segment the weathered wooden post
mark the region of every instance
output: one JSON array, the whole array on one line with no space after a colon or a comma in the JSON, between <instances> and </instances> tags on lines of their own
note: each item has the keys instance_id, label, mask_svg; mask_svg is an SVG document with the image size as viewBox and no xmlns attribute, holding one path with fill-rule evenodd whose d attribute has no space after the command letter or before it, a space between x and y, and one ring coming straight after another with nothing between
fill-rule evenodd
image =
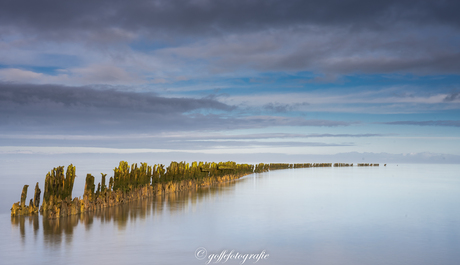
<instances>
[{"instance_id":1,"label":"weathered wooden post","mask_svg":"<svg viewBox=\"0 0 460 265\"><path fill-rule=\"evenodd\" d=\"M33 202L34 207L38 208L40 204L40 198L41 190L39 188L39 184L37 181L35 188L35 190Z\"/></svg>"},{"instance_id":2,"label":"weathered wooden post","mask_svg":"<svg viewBox=\"0 0 460 265\"><path fill-rule=\"evenodd\" d=\"M21 196L21 202L20 206L22 207L26 207L26 206L27 190L29 185L24 185Z\"/></svg>"}]
</instances>

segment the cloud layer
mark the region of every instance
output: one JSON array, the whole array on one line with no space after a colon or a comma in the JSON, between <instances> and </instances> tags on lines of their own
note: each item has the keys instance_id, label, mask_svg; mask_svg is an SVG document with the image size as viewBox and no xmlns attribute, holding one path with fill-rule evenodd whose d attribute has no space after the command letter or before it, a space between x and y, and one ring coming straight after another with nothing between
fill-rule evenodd
<instances>
[{"instance_id":1,"label":"cloud layer","mask_svg":"<svg viewBox=\"0 0 460 265\"><path fill-rule=\"evenodd\" d=\"M287 2L278 0L230 1L213 0L151 1L45 1L19 0L0 3L0 55L1 61L0 80L11 82L48 83L74 85L103 84L154 84L221 75L234 75L245 76L274 71L309 71L316 75L315 82L333 81L344 75L355 74L410 73L419 75L460 74L460 41L457 37L460 33L460 20L454 11L460 8L458 1L414 1L410 0L377 2L360 0L352 1L306 1L296 0ZM54 69L50 73L34 67L45 65Z\"/></svg>"},{"instance_id":2,"label":"cloud layer","mask_svg":"<svg viewBox=\"0 0 460 265\"><path fill-rule=\"evenodd\" d=\"M112 89L98 89L87 87L67 87L55 85L36 85L0 84L0 118L4 132L9 131L32 130L50 133L74 132L83 133L106 133L113 134L131 132L146 133L166 131L199 130L229 130L275 126L345 126L353 124L349 122L299 118L295 117L272 116L260 115L256 116L246 115L241 116L231 113L236 107L222 103L212 98L172 98L162 97L149 93L125 92Z\"/></svg>"},{"instance_id":3,"label":"cloud layer","mask_svg":"<svg viewBox=\"0 0 460 265\"><path fill-rule=\"evenodd\" d=\"M341 25L345 24L357 27L367 27L380 28L403 22L410 22L417 25L430 24L445 24L460 27L460 20L455 11L460 8L458 1L426 1L405 0L380 2L359 0L346 2L337 0L323 1L310 1L295 0L287 2L276 0L267 1L261 0L246 1L242 0L228 1L216 0L181 0L177 1L157 0L144 0L132 2L103 0L93 1L52 1L40 2L29 0L19 0L12 2L4 2L1 6L0 21L4 24L25 27L44 32L53 33L70 29L75 30L87 31L112 30L113 35L124 35L118 29L133 31L148 30L153 32L165 30L174 30L183 34L188 32L197 33L218 33L223 30L233 32L238 31L266 29L303 24L330 25Z\"/></svg>"},{"instance_id":4,"label":"cloud layer","mask_svg":"<svg viewBox=\"0 0 460 265\"><path fill-rule=\"evenodd\" d=\"M426 126L445 126L456 127L460 127L460 120L440 120L432 121L434 120L431 120L427 121L402 121L386 122L382 124L399 125L407 125Z\"/></svg>"},{"instance_id":5,"label":"cloud layer","mask_svg":"<svg viewBox=\"0 0 460 265\"><path fill-rule=\"evenodd\" d=\"M294 153L310 152L389 151L394 143L399 152L434 152L458 154L458 148L446 139L458 135L460 64L460 22L458 1L405 0L389 1L291 0L233 0L141 0L55 1L16 0L0 2L0 136L2 146L77 146L115 148L143 148L167 148L177 150L207 149L232 149L234 153L250 145L253 152L264 151ZM434 136L428 141L413 143L415 137ZM390 139L395 133L411 140ZM410 125L425 126L422 132L414 126L395 126L391 125Z\"/></svg>"}]
</instances>

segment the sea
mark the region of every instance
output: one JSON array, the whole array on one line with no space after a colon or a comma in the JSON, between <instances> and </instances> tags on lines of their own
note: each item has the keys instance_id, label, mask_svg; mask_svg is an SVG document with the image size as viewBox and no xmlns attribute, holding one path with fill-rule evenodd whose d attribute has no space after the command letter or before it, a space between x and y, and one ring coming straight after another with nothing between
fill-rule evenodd
<instances>
[{"instance_id":1,"label":"sea","mask_svg":"<svg viewBox=\"0 0 460 265\"><path fill-rule=\"evenodd\" d=\"M0 264L246 264L371 265L407 265L460 264L460 165L416 164L392 164L376 167L342 167L287 169L248 175L236 181L199 189L163 195L89 213L51 220L40 217L10 217L10 206L19 200L23 184L29 184L28 201L32 196L35 183L39 181L42 188L48 165L39 161L17 162L12 156L11 160L3 160L0 167L0 194ZM74 197L83 194L84 174L80 173L74 188ZM109 173L116 165L99 165L102 172ZM83 169L97 171L98 164L82 160L90 165Z\"/></svg>"}]
</instances>

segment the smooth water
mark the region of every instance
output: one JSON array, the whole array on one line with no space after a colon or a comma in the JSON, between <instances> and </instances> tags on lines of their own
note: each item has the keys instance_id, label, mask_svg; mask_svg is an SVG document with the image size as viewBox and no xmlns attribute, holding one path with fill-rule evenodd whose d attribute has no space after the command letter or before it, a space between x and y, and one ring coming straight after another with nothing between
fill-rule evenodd
<instances>
[{"instance_id":1,"label":"smooth water","mask_svg":"<svg viewBox=\"0 0 460 265\"><path fill-rule=\"evenodd\" d=\"M213 264L221 264L225 260L209 259L223 251L244 254L258 254L265 252L255 264L373 264L415 264L459 264L460 257L460 165L390 165L386 167L317 168L281 170L251 175L234 182L200 190L173 194L111 208L102 211L53 220L44 220L40 217L11 218L8 211L0 213L0 264L206 264L209 260ZM245 260L232 257L225 264L241 264ZM247 259L243 264L254 264L255 259ZM10 204L19 199L13 198ZM197 259L196 254L204 259Z\"/></svg>"}]
</instances>

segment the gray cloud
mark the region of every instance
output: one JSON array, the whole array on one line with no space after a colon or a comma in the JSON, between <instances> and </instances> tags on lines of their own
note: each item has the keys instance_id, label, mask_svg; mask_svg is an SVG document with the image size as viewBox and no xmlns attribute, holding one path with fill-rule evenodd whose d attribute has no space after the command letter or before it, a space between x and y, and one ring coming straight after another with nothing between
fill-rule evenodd
<instances>
[{"instance_id":1,"label":"gray cloud","mask_svg":"<svg viewBox=\"0 0 460 265\"><path fill-rule=\"evenodd\" d=\"M411 27L398 27L377 31L365 30L357 31L350 27L336 26L323 26L317 27L308 26L290 29L265 31L249 34L242 34L228 38L211 38L206 41L184 46L169 48L158 51L157 55L165 60L169 58L181 58L185 61L190 60L198 61L205 59L212 61L209 71L221 72L236 71L247 68L256 69L260 71L277 71L281 70L298 71L307 69L314 72L326 74L325 81L329 81L341 74L366 73L400 73L411 72L419 74L454 73L460 73L460 52L458 48L459 42L451 37L460 34L458 29L415 28Z\"/></svg>"},{"instance_id":2,"label":"gray cloud","mask_svg":"<svg viewBox=\"0 0 460 265\"><path fill-rule=\"evenodd\" d=\"M62 146L96 147L123 148L147 148L177 150L194 150L218 148L240 148L247 149L265 147L296 147L303 146L307 147L338 146L351 146L355 144L351 142L345 142L341 139L339 143L326 143L315 141L319 138L348 138L379 137L389 136L389 134L303 134L281 133L238 134L234 135L226 135L217 133L195 132L177 132L173 134L155 134L151 135L139 134L107 135L63 135L49 134L45 135L11 134L0 134L0 145L9 146L47 146L45 147ZM295 141L295 139L313 139L308 142L304 141Z\"/></svg>"},{"instance_id":3,"label":"gray cloud","mask_svg":"<svg viewBox=\"0 0 460 265\"><path fill-rule=\"evenodd\" d=\"M302 106L307 106L310 104L306 102L301 103L289 104L283 104L276 102L275 103L271 102L266 104L263 107L263 109L274 112L279 113L291 111L293 111L297 109Z\"/></svg>"},{"instance_id":4,"label":"gray cloud","mask_svg":"<svg viewBox=\"0 0 460 265\"><path fill-rule=\"evenodd\" d=\"M456 26L460 25L460 20L455 11L460 9L459 1L419 1L411 0L389 1L366 1L362 0L350 1L331 0L327 1L309 1L295 0L287 2L274 0L270 1L260 0L246 1L242 0L230 1L220 1L202 0L196 1L186 0L172 1L162 0L150 1L144 0L132 2L103 0L95 1L48 1L19 0L4 2L0 6L0 23L4 25L12 25L45 31L50 34L61 33L68 30L97 31L111 32L110 36L124 35L115 29L133 31L145 30L149 31L174 30L182 33L189 32L219 33L221 31L239 31L257 29L266 29L310 23L324 25L352 25L356 27L366 27L379 28L401 21L407 21L420 24L450 24Z\"/></svg>"},{"instance_id":5,"label":"gray cloud","mask_svg":"<svg viewBox=\"0 0 460 265\"><path fill-rule=\"evenodd\" d=\"M0 118L4 129L12 129L28 131L35 130L70 132L75 131L82 133L104 131L105 133L117 131L130 131L155 129L159 130L170 129L177 129L190 127L195 129L199 126L193 126L196 122L183 113L204 110L213 111L230 111L233 107L211 99L177 98L170 98L160 97L153 94L146 94L131 92L122 92L108 89L100 90L87 87L71 87L43 85L0 84L0 107L1 111Z\"/></svg>"},{"instance_id":6,"label":"gray cloud","mask_svg":"<svg viewBox=\"0 0 460 265\"><path fill-rule=\"evenodd\" d=\"M313 119L307 120L303 118L292 117L274 116L252 116L248 117L242 118L242 120L246 121L246 124L250 124L255 127L259 128L273 126L318 126L329 127L344 126L348 126L354 124L358 124L361 122L353 122L337 121L323 120ZM250 128L249 126L245 128Z\"/></svg>"},{"instance_id":7,"label":"gray cloud","mask_svg":"<svg viewBox=\"0 0 460 265\"><path fill-rule=\"evenodd\" d=\"M449 95L444 98L444 102L451 102L455 101L460 100L460 93L458 92L454 93L453 93Z\"/></svg>"},{"instance_id":8,"label":"gray cloud","mask_svg":"<svg viewBox=\"0 0 460 265\"><path fill-rule=\"evenodd\" d=\"M409 125L428 126L445 126L460 127L460 120L438 120L434 121L430 120L431 121L403 121L387 122L381 123L383 124L396 125Z\"/></svg>"},{"instance_id":9,"label":"gray cloud","mask_svg":"<svg viewBox=\"0 0 460 265\"><path fill-rule=\"evenodd\" d=\"M389 134L369 134L371 133L365 134L304 134L282 133L263 133L261 134L250 134L228 135L206 135L202 136L198 135L187 135L186 138L190 140L199 139L215 140L219 140L223 139L230 140L232 139L235 140L270 139L277 139L300 138L345 138L350 137L354 138L371 137L378 137L389 136ZM170 137L166 136L161 137L168 138L172 138L170 139L179 138L176 136ZM0 138L2 137L0 134Z\"/></svg>"},{"instance_id":10,"label":"gray cloud","mask_svg":"<svg viewBox=\"0 0 460 265\"><path fill-rule=\"evenodd\" d=\"M52 85L40 85L0 84L0 100L5 108L27 107L38 105L47 108L74 108L89 109L93 108L122 111L131 111L166 114L179 113L200 109L214 109L227 111L235 108L210 98L197 99L183 98L168 98L160 97L150 93L134 93L117 91L112 89L101 90L93 89L89 87L67 87Z\"/></svg>"},{"instance_id":11,"label":"gray cloud","mask_svg":"<svg viewBox=\"0 0 460 265\"><path fill-rule=\"evenodd\" d=\"M173 80L178 76L185 74L191 76L252 70L263 71L310 71L326 77L317 77L312 81L332 81L344 74L364 73L369 74L375 73L458 74L460 70L460 56L458 36L460 32L460 20L454 10L460 9L458 1L403 0L399 1L342 1L338 0L322 1L240 0L232 1L212 0L146 1L47 1L19 0L0 3L0 35L5 36L1 56L5 60L4 64L16 66L39 58L46 53L56 56L76 57L81 64L95 64L101 61L108 65L114 64L118 67L97 73L93 68L79 72L75 69L61 79L55 76L37 77L36 83L46 83L51 80L56 83L79 84L152 81L152 76L163 75L157 81ZM51 65L68 69L68 61L63 59ZM63 50L49 51L49 43ZM83 43L83 51L74 49ZM96 53L97 59L94 54L87 55L88 49Z\"/></svg>"},{"instance_id":12,"label":"gray cloud","mask_svg":"<svg viewBox=\"0 0 460 265\"><path fill-rule=\"evenodd\" d=\"M276 147L328 147L335 146L333 147L344 146L353 146L353 143L333 143L311 142L289 141L276 142L276 141L265 142L261 141L200 141L195 140L193 141L172 141L158 142L155 144L155 148L173 149L180 150L197 150L221 148L240 148L244 149Z\"/></svg>"},{"instance_id":13,"label":"gray cloud","mask_svg":"<svg viewBox=\"0 0 460 265\"><path fill-rule=\"evenodd\" d=\"M276 112L288 112L286 111L290 110L290 105L286 104L273 103L269 103L267 104L266 104L262 107L266 110Z\"/></svg>"},{"instance_id":14,"label":"gray cloud","mask_svg":"<svg viewBox=\"0 0 460 265\"><path fill-rule=\"evenodd\" d=\"M89 87L69 87L53 85L28 85L0 83L0 118L3 132L20 131L26 131L38 133L81 133L88 134L101 132L114 134L126 132L146 133L166 131L185 130L227 130L251 128L261 128L271 126L347 126L354 123L340 121L318 120L307 120L302 118L274 116L236 116L232 111L235 107L220 102L212 98L168 98L157 96L153 94L132 92L122 92L111 89L96 89Z\"/></svg>"},{"instance_id":15,"label":"gray cloud","mask_svg":"<svg viewBox=\"0 0 460 265\"><path fill-rule=\"evenodd\" d=\"M223 140L216 141L207 139L199 140L192 140L182 139L178 140L164 139L148 139L148 142L144 139L129 139L118 140L117 142L100 140L73 140L57 139L59 140L47 139L38 141L35 139L5 139L0 136L0 144L3 146L35 146L50 147L69 146L111 148L135 148L146 149L150 148L154 149L177 150L201 150L221 148L239 148L244 149L290 147L330 147L353 146L355 143L330 143L314 142L292 141L272 141L268 142L255 140L233 140L229 141Z\"/></svg>"}]
</instances>

